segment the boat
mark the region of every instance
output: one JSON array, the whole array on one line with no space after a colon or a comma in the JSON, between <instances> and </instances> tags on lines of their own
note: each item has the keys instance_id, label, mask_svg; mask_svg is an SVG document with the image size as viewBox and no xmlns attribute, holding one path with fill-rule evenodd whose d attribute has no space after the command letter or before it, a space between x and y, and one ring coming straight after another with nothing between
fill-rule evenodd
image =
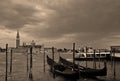
<instances>
[{"instance_id":1,"label":"boat","mask_svg":"<svg viewBox=\"0 0 120 81\"><path fill-rule=\"evenodd\" d=\"M84 61L88 60L86 61L92 61L93 59L97 61L100 60L104 60L102 61L106 60L110 60L110 52L99 52L101 53L96 52L95 54L92 52L88 52L87 54L84 52L80 52L82 53L76 53L75 60Z\"/></svg>"},{"instance_id":2,"label":"boat","mask_svg":"<svg viewBox=\"0 0 120 81\"><path fill-rule=\"evenodd\" d=\"M75 71L70 68L65 67L65 66L58 63L54 61L54 60L47 56L47 62L51 69L50 70L53 74L61 76L68 79L79 79L79 72Z\"/></svg>"},{"instance_id":3,"label":"boat","mask_svg":"<svg viewBox=\"0 0 120 81\"><path fill-rule=\"evenodd\" d=\"M111 56L111 61L120 61L120 53L112 53Z\"/></svg>"},{"instance_id":4,"label":"boat","mask_svg":"<svg viewBox=\"0 0 120 81\"><path fill-rule=\"evenodd\" d=\"M60 56L59 61L60 63L65 66L68 67L74 68L75 70L79 71L81 77L82 76L88 77L101 76L106 76L107 75L107 71L106 62L103 68L101 69L88 68L86 67L75 64L71 63L73 62L68 61L65 59L61 57Z\"/></svg>"},{"instance_id":5,"label":"boat","mask_svg":"<svg viewBox=\"0 0 120 81\"><path fill-rule=\"evenodd\" d=\"M84 52L79 52L81 53L76 53L75 58L75 60L84 61L88 60L86 61L92 61L93 59L97 61L100 60L110 60L110 52L99 52L101 53L96 52L95 54L92 52L88 52L87 54Z\"/></svg>"},{"instance_id":6,"label":"boat","mask_svg":"<svg viewBox=\"0 0 120 81\"><path fill-rule=\"evenodd\" d=\"M120 61L120 46L111 46L111 61Z\"/></svg>"}]
</instances>

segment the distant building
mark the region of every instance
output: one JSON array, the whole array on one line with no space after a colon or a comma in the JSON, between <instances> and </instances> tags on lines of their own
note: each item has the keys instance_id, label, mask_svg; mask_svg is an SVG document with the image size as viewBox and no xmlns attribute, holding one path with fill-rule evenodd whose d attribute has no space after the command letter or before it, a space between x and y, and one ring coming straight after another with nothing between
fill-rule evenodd
<instances>
[{"instance_id":1,"label":"distant building","mask_svg":"<svg viewBox=\"0 0 120 81\"><path fill-rule=\"evenodd\" d=\"M19 31L17 31L16 40L16 48L12 48L13 50L13 52L17 53L21 53L28 52L29 54L29 48L32 47L33 47L33 53L39 53L44 50L41 49L45 46L41 45L36 45L35 41L33 39L32 42L30 44L26 44L24 41L23 45L20 45L20 36Z\"/></svg>"},{"instance_id":2,"label":"distant building","mask_svg":"<svg viewBox=\"0 0 120 81\"><path fill-rule=\"evenodd\" d=\"M20 44L20 38L19 31L17 31L16 40L16 48L19 48Z\"/></svg>"}]
</instances>

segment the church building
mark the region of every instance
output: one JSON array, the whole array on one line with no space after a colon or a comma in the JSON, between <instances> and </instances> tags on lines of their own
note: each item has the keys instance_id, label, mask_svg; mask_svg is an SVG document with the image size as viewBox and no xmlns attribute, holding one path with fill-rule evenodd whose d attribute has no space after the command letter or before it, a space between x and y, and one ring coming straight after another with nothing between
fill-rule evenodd
<instances>
[{"instance_id":1,"label":"church building","mask_svg":"<svg viewBox=\"0 0 120 81\"><path fill-rule=\"evenodd\" d=\"M19 31L17 31L16 40L16 48L19 48L20 46L20 38Z\"/></svg>"},{"instance_id":2,"label":"church building","mask_svg":"<svg viewBox=\"0 0 120 81\"><path fill-rule=\"evenodd\" d=\"M30 47L33 47L33 53L41 53L39 52L43 51L43 47L45 46L41 45L36 45L35 41L33 39L32 42L29 44L23 43L23 45L20 45L20 36L19 31L17 31L16 38L16 49L15 47L13 51L16 53L20 53L29 52Z\"/></svg>"}]
</instances>

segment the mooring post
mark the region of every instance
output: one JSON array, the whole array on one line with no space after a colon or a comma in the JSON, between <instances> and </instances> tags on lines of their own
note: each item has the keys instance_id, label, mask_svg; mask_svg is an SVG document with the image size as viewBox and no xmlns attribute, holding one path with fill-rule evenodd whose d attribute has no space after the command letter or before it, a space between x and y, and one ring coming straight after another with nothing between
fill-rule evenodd
<instances>
[{"instance_id":1,"label":"mooring post","mask_svg":"<svg viewBox=\"0 0 120 81\"><path fill-rule=\"evenodd\" d=\"M26 52L27 56L26 54L27 64L26 66L27 70L27 75L29 70L28 66L29 68L28 62L29 58L28 60L28 48Z\"/></svg>"},{"instance_id":2,"label":"mooring post","mask_svg":"<svg viewBox=\"0 0 120 81\"><path fill-rule=\"evenodd\" d=\"M93 57L94 55L93 59L94 63L93 61L93 66L96 70L96 62L95 58L96 60L95 55L96 51L95 53L96 50L94 48L94 50Z\"/></svg>"},{"instance_id":3,"label":"mooring post","mask_svg":"<svg viewBox=\"0 0 120 81\"><path fill-rule=\"evenodd\" d=\"M45 71L45 47L44 50L44 63L43 68L44 66L44 73Z\"/></svg>"},{"instance_id":4,"label":"mooring post","mask_svg":"<svg viewBox=\"0 0 120 81\"><path fill-rule=\"evenodd\" d=\"M115 49L113 49L113 59L114 71L114 80L116 77L116 66L115 55Z\"/></svg>"},{"instance_id":5,"label":"mooring post","mask_svg":"<svg viewBox=\"0 0 120 81\"><path fill-rule=\"evenodd\" d=\"M7 79L8 73L7 75L8 71L8 44L6 44L6 70L5 81L7 81Z\"/></svg>"},{"instance_id":6,"label":"mooring post","mask_svg":"<svg viewBox=\"0 0 120 81\"><path fill-rule=\"evenodd\" d=\"M54 62L52 64L52 66L53 78L55 78L54 66ZM52 56L53 62L54 60L54 47L52 47Z\"/></svg>"},{"instance_id":7,"label":"mooring post","mask_svg":"<svg viewBox=\"0 0 120 81\"><path fill-rule=\"evenodd\" d=\"M52 47L52 58L54 62L54 47Z\"/></svg>"},{"instance_id":8,"label":"mooring post","mask_svg":"<svg viewBox=\"0 0 120 81\"><path fill-rule=\"evenodd\" d=\"M12 61L13 49L11 49L10 58L10 75L12 72Z\"/></svg>"},{"instance_id":9,"label":"mooring post","mask_svg":"<svg viewBox=\"0 0 120 81\"><path fill-rule=\"evenodd\" d=\"M32 58L32 50L33 50L31 46L30 51L30 68L31 70L33 65Z\"/></svg>"},{"instance_id":10,"label":"mooring post","mask_svg":"<svg viewBox=\"0 0 120 81\"><path fill-rule=\"evenodd\" d=\"M113 67L113 56L112 47L111 49L111 53L110 51L111 57L111 70Z\"/></svg>"},{"instance_id":11,"label":"mooring post","mask_svg":"<svg viewBox=\"0 0 120 81\"><path fill-rule=\"evenodd\" d=\"M87 53L88 49L86 45L86 68L87 66Z\"/></svg>"},{"instance_id":12,"label":"mooring post","mask_svg":"<svg viewBox=\"0 0 120 81\"><path fill-rule=\"evenodd\" d=\"M73 43L73 68L74 70L75 58L75 43Z\"/></svg>"},{"instance_id":13,"label":"mooring post","mask_svg":"<svg viewBox=\"0 0 120 81\"><path fill-rule=\"evenodd\" d=\"M100 60L101 54L100 55L101 52L99 48L99 67L100 69L100 64L101 60L100 62L101 58Z\"/></svg>"},{"instance_id":14,"label":"mooring post","mask_svg":"<svg viewBox=\"0 0 120 81\"><path fill-rule=\"evenodd\" d=\"M33 78L32 73L32 65L33 67L32 58L32 53L33 47L30 47L30 68L29 79L32 81Z\"/></svg>"}]
</instances>

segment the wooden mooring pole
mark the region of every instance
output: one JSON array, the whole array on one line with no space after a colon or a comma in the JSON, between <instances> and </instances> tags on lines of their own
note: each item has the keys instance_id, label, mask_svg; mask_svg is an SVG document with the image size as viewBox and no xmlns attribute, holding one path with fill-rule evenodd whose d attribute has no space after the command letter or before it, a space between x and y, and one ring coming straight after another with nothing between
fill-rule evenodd
<instances>
[{"instance_id":1,"label":"wooden mooring pole","mask_svg":"<svg viewBox=\"0 0 120 81\"><path fill-rule=\"evenodd\" d=\"M45 47L44 50L44 59L43 57L44 65L43 64L44 67L44 73L45 71Z\"/></svg>"},{"instance_id":2,"label":"wooden mooring pole","mask_svg":"<svg viewBox=\"0 0 120 81\"><path fill-rule=\"evenodd\" d=\"M54 47L52 47L52 58L54 62Z\"/></svg>"},{"instance_id":3,"label":"wooden mooring pole","mask_svg":"<svg viewBox=\"0 0 120 81\"><path fill-rule=\"evenodd\" d=\"M10 57L10 75L12 72L12 60L13 50L11 48Z\"/></svg>"},{"instance_id":4,"label":"wooden mooring pole","mask_svg":"<svg viewBox=\"0 0 120 81\"><path fill-rule=\"evenodd\" d=\"M75 58L75 43L73 43L73 68L74 70Z\"/></svg>"},{"instance_id":5,"label":"wooden mooring pole","mask_svg":"<svg viewBox=\"0 0 120 81\"><path fill-rule=\"evenodd\" d=\"M114 78L115 80L116 76L116 66L115 55L115 48L113 51L113 61L114 71L113 69L114 73L113 71Z\"/></svg>"},{"instance_id":6,"label":"wooden mooring pole","mask_svg":"<svg viewBox=\"0 0 120 81\"><path fill-rule=\"evenodd\" d=\"M88 50L87 45L85 49L86 49L86 68L87 66L87 52Z\"/></svg>"},{"instance_id":7,"label":"wooden mooring pole","mask_svg":"<svg viewBox=\"0 0 120 81\"><path fill-rule=\"evenodd\" d=\"M94 48L93 60L93 68L97 69L96 68L96 63L95 52L96 50Z\"/></svg>"},{"instance_id":8,"label":"wooden mooring pole","mask_svg":"<svg viewBox=\"0 0 120 81\"><path fill-rule=\"evenodd\" d=\"M5 77L5 81L7 81L8 77L8 44L6 44L6 72Z\"/></svg>"},{"instance_id":9,"label":"wooden mooring pole","mask_svg":"<svg viewBox=\"0 0 120 81\"><path fill-rule=\"evenodd\" d=\"M111 56L111 70L113 67L113 52L112 47L110 52Z\"/></svg>"},{"instance_id":10,"label":"wooden mooring pole","mask_svg":"<svg viewBox=\"0 0 120 81\"><path fill-rule=\"evenodd\" d=\"M52 63L52 66L53 78L55 78L54 66L54 63ZM54 62L54 47L52 47L52 58Z\"/></svg>"},{"instance_id":11,"label":"wooden mooring pole","mask_svg":"<svg viewBox=\"0 0 120 81\"><path fill-rule=\"evenodd\" d=\"M32 81L33 80L32 71L33 62L32 61L32 53L33 47L30 47L30 66L29 79Z\"/></svg>"},{"instance_id":12,"label":"wooden mooring pole","mask_svg":"<svg viewBox=\"0 0 120 81\"><path fill-rule=\"evenodd\" d=\"M28 59L29 61L28 56L28 48L26 53L27 53L26 57L27 61L26 69L27 67L27 73L28 75L29 68Z\"/></svg>"},{"instance_id":13,"label":"wooden mooring pole","mask_svg":"<svg viewBox=\"0 0 120 81\"><path fill-rule=\"evenodd\" d=\"M100 65L101 59L100 60L101 54L100 55L101 52L99 48L99 50L99 67L100 69Z\"/></svg>"}]
</instances>

